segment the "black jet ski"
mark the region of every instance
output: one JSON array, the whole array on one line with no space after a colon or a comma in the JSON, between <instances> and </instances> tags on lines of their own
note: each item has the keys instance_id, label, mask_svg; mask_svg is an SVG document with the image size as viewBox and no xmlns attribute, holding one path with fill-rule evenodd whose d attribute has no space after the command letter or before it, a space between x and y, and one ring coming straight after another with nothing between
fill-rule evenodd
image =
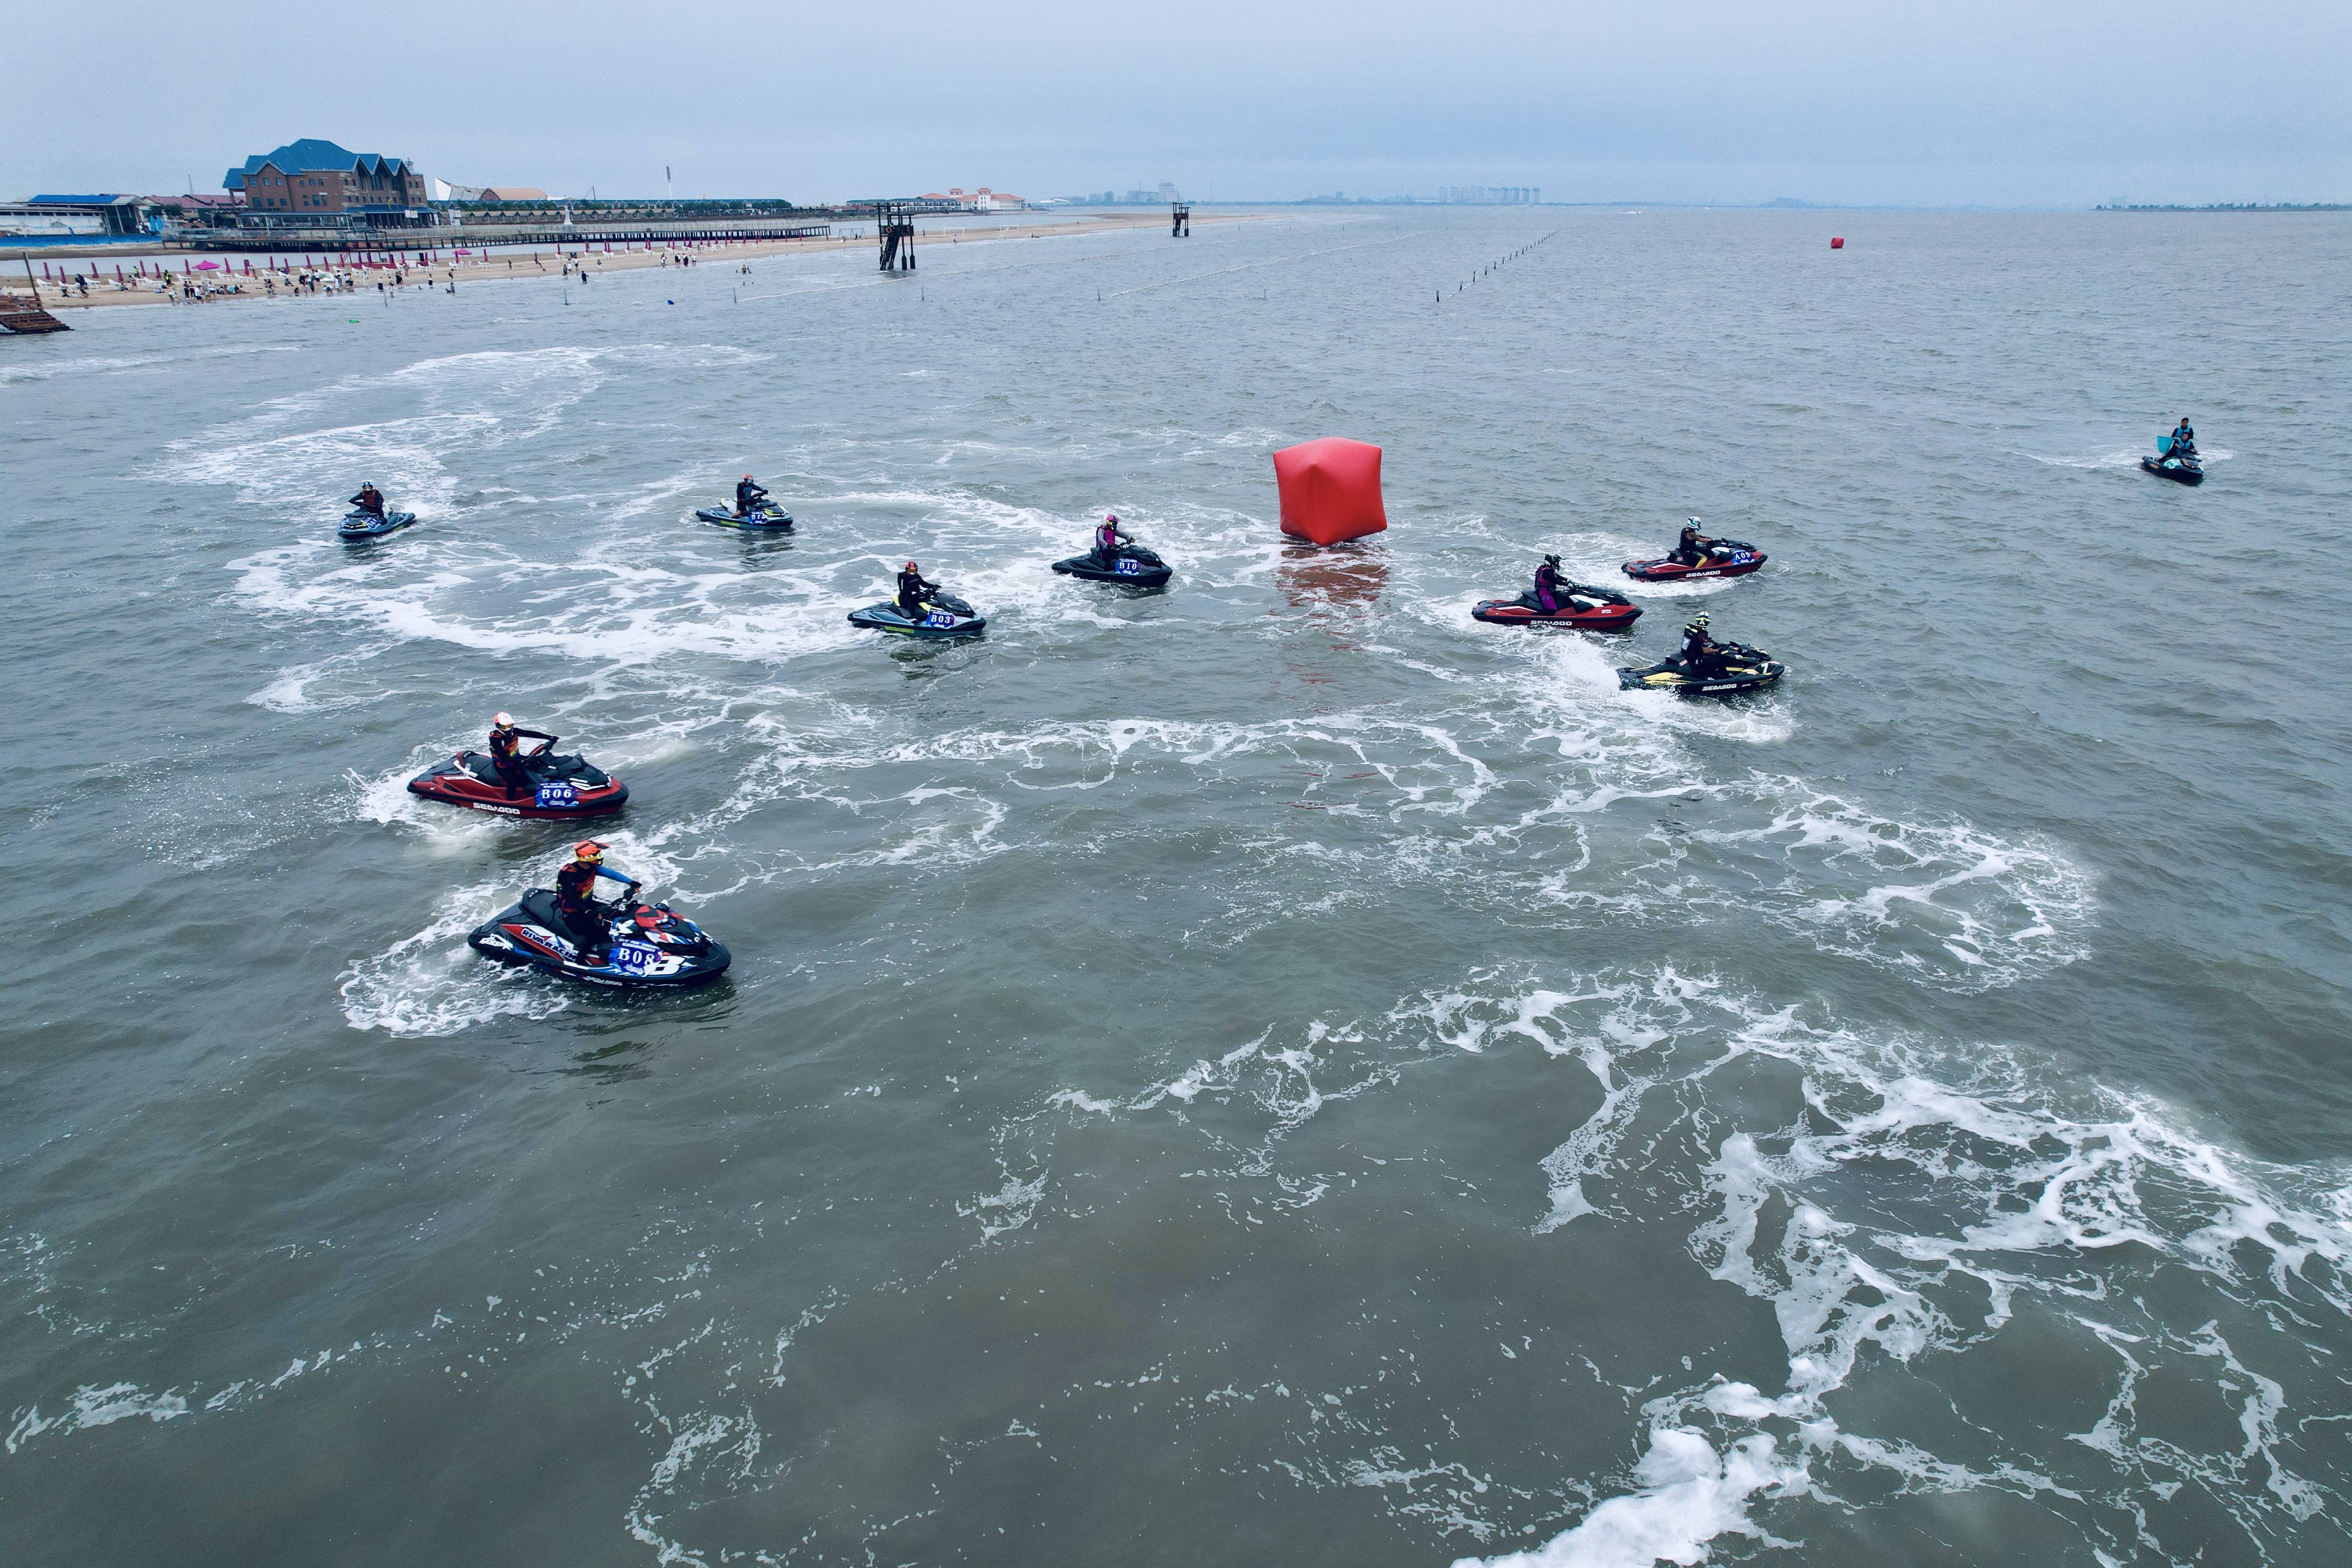
<instances>
[{"instance_id":1,"label":"black jet ski","mask_svg":"<svg viewBox=\"0 0 2352 1568\"><path fill-rule=\"evenodd\" d=\"M739 515L731 508L722 505L698 510L694 515L701 521L721 526L753 531L781 531L793 530L794 519L787 510L771 501L763 501L757 504L750 512Z\"/></svg>"},{"instance_id":2,"label":"black jet ski","mask_svg":"<svg viewBox=\"0 0 2352 1568\"><path fill-rule=\"evenodd\" d=\"M1140 588L1155 588L1166 585L1173 572L1156 552L1141 545L1126 544L1108 560L1098 552L1092 551L1052 563L1053 572L1091 581L1112 583Z\"/></svg>"},{"instance_id":3,"label":"black jet ski","mask_svg":"<svg viewBox=\"0 0 2352 1568\"><path fill-rule=\"evenodd\" d=\"M605 815L619 810L628 799L627 785L587 763L580 754L554 755L551 741L520 757L530 787L521 791L509 790L488 754L464 751L428 768L408 783L407 790L421 796L493 814L533 819L569 819Z\"/></svg>"},{"instance_id":4,"label":"black jet ski","mask_svg":"<svg viewBox=\"0 0 2352 1568\"><path fill-rule=\"evenodd\" d=\"M2159 458L2144 456L2138 462L2143 470L2182 484L2191 486L2200 485L2204 477L2200 464L2195 456L2166 456Z\"/></svg>"},{"instance_id":5,"label":"black jet ski","mask_svg":"<svg viewBox=\"0 0 2352 1568\"><path fill-rule=\"evenodd\" d=\"M977 635L985 631L987 621L961 598L943 591L929 595L918 615L911 616L901 611L895 598L850 612L846 617L853 626L919 638L939 639Z\"/></svg>"},{"instance_id":6,"label":"black jet ski","mask_svg":"<svg viewBox=\"0 0 2352 1568\"><path fill-rule=\"evenodd\" d=\"M1562 581L1552 607L1546 609L1532 587L1514 599L1481 601L1471 609L1474 619L1489 624L1525 626L1560 626L1599 631L1627 631L1643 612L1625 595L1612 590Z\"/></svg>"},{"instance_id":7,"label":"black jet ski","mask_svg":"<svg viewBox=\"0 0 2352 1568\"><path fill-rule=\"evenodd\" d=\"M344 542L365 542L382 538L416 522L415 513L405 511L389 511L381 517L354 510L343 518L338 529L338 537Z\"/></svg>"},{"instance_id":8,"label":"black jet ski","mask_svg":"<svg viewBox=\"0 0 2352 1568\"><path fill-rule=\"evenodd\" d=\"M717 979L731 963L730 952L666 904L597 905L607 917L608 950L593 962L581 948L557 908L553 890L535 888L468 935L468 945L483 956L585 983L627 988L682 988Z\"/></svg>"},{"instance_id":9,"label":"black jet ski","mask_svg":"<svg viewBox=\"0 0 2352 1568\"><path fill-rule=\"evenodd\" d=\"M1765 689L1776 683L1785 673L1785 666L1761 651L1743 645L1729 642L1717 644L1717 655L1705 673L1695 672L1676 656L1644 668L1621 668L1619 671L1622 689L1670 691L1684 695L1731 695Z\"/></svg>"}]
</instances>

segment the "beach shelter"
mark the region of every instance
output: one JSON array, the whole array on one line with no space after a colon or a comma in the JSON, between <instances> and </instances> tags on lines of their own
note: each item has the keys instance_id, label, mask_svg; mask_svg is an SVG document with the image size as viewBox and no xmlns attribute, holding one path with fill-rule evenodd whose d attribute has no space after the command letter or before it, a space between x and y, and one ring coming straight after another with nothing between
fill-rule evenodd
<instances>
[{"instance_id":1,"label":"beach shelter","mask_svg":"<svg viewBox=\"0 0 2352 1568\"><path fill-rule=\"evenodd\" d=\"M1325 547L1386 530L1387 526L1381 489L1381 447L1342 437L1325 437L1279 450L1273 455L1280 502L1280 531Z\"/></svg>"}]
</instances>

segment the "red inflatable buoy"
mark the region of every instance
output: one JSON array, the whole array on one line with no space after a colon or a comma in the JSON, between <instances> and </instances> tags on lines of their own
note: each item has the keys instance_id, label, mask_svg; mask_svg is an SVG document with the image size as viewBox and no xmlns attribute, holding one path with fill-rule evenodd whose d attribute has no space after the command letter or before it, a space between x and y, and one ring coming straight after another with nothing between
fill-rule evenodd
<instances>
[{"instance_id":1,"label":"red inflatable buoy","mask_svg":"<svg viewBox=\"0 0 2352 1568\"><path fill-rule=\"evenodd\" d=\"M1845 243L1843 237L1840 236L1832 237L1830 247L1833 249L1842 249Z\"/></svg>"},{"instance_id":2,"label":"red inflatable buoy","mask_svg":"<svg viewBox=\"0 0 2352 1568\"><path fill-rule=\"evenodd\" d=\"M1325 437L1277 451L1273 456L1280 500L1280 531L1326 546L1383 531L1387 526L1381 489L1381 447L1342 437Z\"/></svg>"}]
</instances>

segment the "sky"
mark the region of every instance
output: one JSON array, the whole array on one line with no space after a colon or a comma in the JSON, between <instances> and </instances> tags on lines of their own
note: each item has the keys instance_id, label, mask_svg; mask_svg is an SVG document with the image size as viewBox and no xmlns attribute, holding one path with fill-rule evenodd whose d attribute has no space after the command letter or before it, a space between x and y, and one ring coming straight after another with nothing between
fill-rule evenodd
<instances>
[{"instance_id":1,"label":"sky","mask_svg":"<svg viewBox=\"0 0 2352 1568\"><path fill-rule=\"evenodd\" d=\"M462 184L535 184L559 195L659 195L667 164L681 195L778 195L806 204L985 185L1034 197L1173 184L1195 200L1287 200L1318 194L1434 196L1441 184L1537 185L1548 200L2079 207L2105 202L2352 201L2352 5L2343 0L2259 0L2242 5L2046 0L1934 6L1842 0L1598 4L1476 0L1201 0L1158 7L1042 0L988 6L911 0L870 6L425 0L390 6L263 0L233 7L167 7L111 26L58 5L14 9L9 133L0 142L0 200L44 191L216 192L228 166L301 136L415 160L425 173Z\"/></svg>"}]
</instances>

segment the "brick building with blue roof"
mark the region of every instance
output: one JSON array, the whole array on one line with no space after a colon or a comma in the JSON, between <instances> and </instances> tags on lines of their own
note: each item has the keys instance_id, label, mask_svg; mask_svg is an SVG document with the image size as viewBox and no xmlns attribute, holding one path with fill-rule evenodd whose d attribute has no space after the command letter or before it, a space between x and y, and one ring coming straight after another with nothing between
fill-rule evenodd
<instances>
[{"instance_id":1,"label":"brick building with blue roof","mask_svg":"<svg viewBox=\"0 0 2352 1568\"><path fill-rule=\"evenodd\" d=\"M425 179L411 161L372 153L354 153L330 141L305 138L247 159L243 166L227 171L224 189L244 195L247 209L257 214L295 216L348 213L387 213L425 207L428 201Z\"/></svg>"}]
</instances>

